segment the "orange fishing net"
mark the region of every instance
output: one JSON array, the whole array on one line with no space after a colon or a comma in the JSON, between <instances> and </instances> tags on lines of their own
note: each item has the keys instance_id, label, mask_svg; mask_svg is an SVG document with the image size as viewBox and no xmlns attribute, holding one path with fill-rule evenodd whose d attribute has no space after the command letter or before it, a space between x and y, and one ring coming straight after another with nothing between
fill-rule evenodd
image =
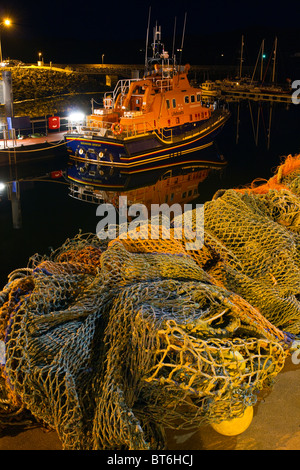
<instances>
[{"instance_id":1,"label":"orange fishing net","mask_svg":"<svg viewBox=\"0 0 300 470\"><path fill-rule=\"evenodd\" d=\"M250 186L247 186L243 188L235 189L236 191L247 192L251 192L257 194L265 194L269 191L273 189L278 190L285 189L289 189L284 182L287 176L289 181L289 177L295 172L300 169L300 154L295 156L289 155L285 157L284 161L277 169L275 175L268 180L265 180L258 178L253 181Z\"/></svg>"}]
</instances>

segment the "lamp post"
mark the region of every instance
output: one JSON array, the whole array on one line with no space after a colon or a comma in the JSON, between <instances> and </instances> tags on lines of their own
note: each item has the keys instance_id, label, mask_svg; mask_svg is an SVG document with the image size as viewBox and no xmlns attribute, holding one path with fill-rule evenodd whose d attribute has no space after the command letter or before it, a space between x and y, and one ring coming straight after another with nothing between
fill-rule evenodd
<instances>
[{"instance_id":1,"label":"lamp post","mask_svg":"<svg viewBox=\"0 0 300 470\"><path fill-rule=\"evenodd\" d=\"M10 26L11 24L11 20L9 19L4 19L0 24L0 34L1 32L1 28L3 25L6 26ZM1 36L0 37L0 62L1 64L3 60L2 53Z\"/></svg>"}]
</instances>

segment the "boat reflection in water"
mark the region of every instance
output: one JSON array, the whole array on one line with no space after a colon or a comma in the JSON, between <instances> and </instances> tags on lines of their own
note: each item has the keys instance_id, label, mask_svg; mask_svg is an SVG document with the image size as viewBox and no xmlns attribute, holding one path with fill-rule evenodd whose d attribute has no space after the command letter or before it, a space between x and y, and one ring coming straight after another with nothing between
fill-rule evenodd
<instances>
[{"instance_id":1,"label":"boat reflection in water","mask_svg":"<svg viewBox=\"0 0 300 470\"><path fill-rule=\"evenodd\" d=\"M182 205L190 203L198 197L201 189L201 184L212 171L218 171L225 167L227 163L223 157L217 151L214 145L210 150L211 164L204 163L202 158L181 164L169 165L163 168L142 172L124 173L112 168L105 173L95 165L84 167L76 161L70 159L67 175L70 186L69 195L73 198L95 204L110 203L118 207L120 196L127 196L127 205L138 203L143 204L148 208L153 204L161 204L166 203L170 205L177 203Z\"/></svg>"}]
</instances>

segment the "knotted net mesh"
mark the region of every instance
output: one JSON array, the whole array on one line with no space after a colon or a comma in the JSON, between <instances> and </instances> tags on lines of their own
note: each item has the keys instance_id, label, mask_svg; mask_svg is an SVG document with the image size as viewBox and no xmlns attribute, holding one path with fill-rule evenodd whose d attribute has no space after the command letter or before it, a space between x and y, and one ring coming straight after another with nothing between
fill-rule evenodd
<instances>
[{"instance_id":1,"label":"knotted net mesh","mask_svg":"<svg viewBox=\"0 0 300 470\"><path fill-rule=\"evenodd\" d=\"M0 404L0 426L38 422L55 429L65 449L163 449L166 445L165 431L166 427L190 429L205 423L217 422L242 415L246 407L255 404L260 390L271 386L284 365L291 340L300 330L299 275L298 180L300 176L299 157L289 157L278 170L276 175L266 183L245 188L220 192L204 206L204 247L196 250L187 249L187 234L183 230L180 237L172 230L169 238L164 237L164 226L159 225L159 239L138 238L129 233L112 241L99 239L95 234L79 234L66 242L49 256L34 255L30 260L27 267L14 271L0 294L0 340L5 346L5 356L1 355ZM195 228L199 220L195 210L190 213ZM140 234L144 230L149 233L149 222L140 227Z\"/></svg>"}]
</instances>

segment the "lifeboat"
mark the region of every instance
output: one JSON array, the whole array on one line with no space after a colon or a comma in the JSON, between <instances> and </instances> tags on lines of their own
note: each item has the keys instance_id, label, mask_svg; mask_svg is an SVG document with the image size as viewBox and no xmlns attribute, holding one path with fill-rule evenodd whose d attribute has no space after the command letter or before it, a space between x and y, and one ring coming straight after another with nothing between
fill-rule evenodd
<instances>
[{"instance_id":1,"label":"lifeboat","mask_svg":"<svg viewBox=\"0 0 300 470\"><path fill-rule=\"evenodd\" d=\"M188 63L184 66L177 65L175 56L171 59L160 40L160 31L156 26L152 45L153 55L147 62L143 78L120 79L114 90L104 95L103 106L93 110L80 125L72 126L65 135L65 142L71 159L78 170L78 179L88 185L91 178L87 169L93 164L93 171L100 179L109 173L132 174L160 169L164 171L170 166L186 164L186 166L207 168L223 167L226 163L223 159L217 160L209 158L207 150L213 143L217 135L223 128L230 115L229 111L217 101L208 105L202 94L202 90L191 85L188 78L190 67Z\"/></svg>"}]
</instances>

